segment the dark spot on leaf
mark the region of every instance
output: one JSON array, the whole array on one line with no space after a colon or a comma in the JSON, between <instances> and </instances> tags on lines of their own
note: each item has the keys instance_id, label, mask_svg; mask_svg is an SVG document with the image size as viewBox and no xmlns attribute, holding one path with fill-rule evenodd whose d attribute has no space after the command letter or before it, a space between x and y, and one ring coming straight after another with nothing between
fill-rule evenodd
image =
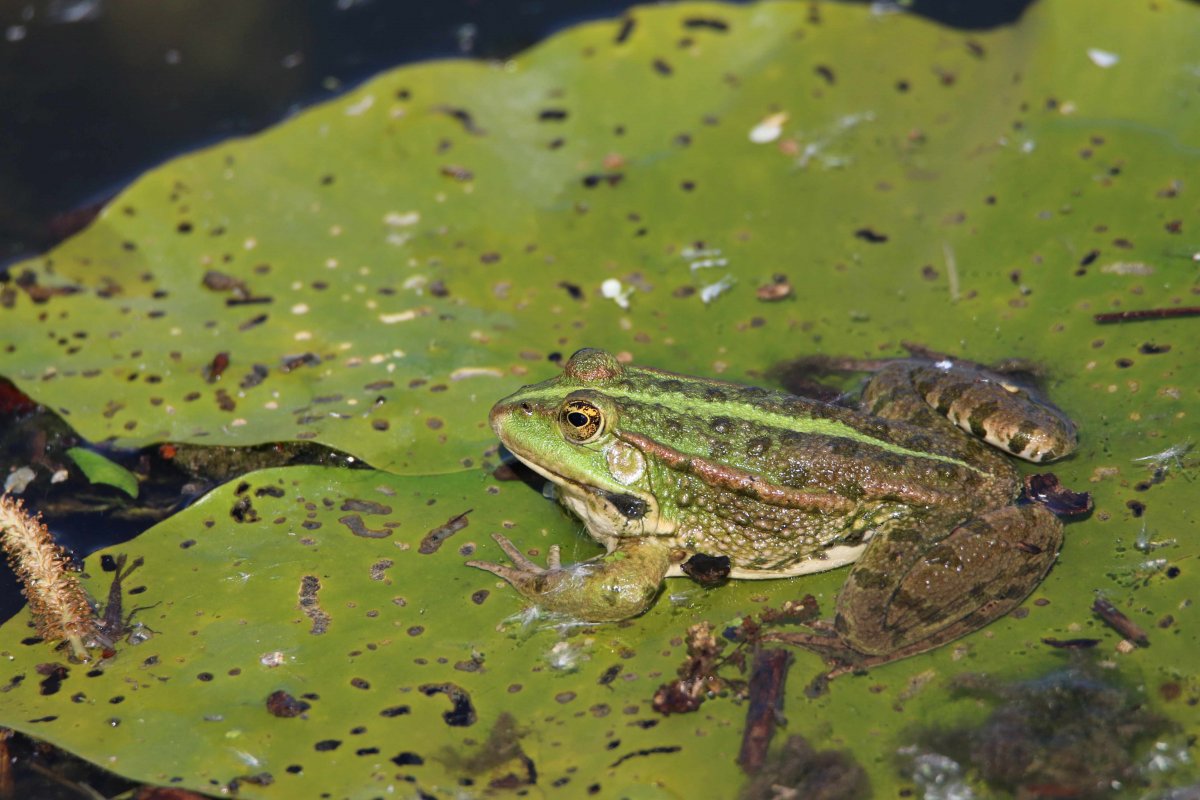
<instances>
[{"instance_id":1,"label":"dark spot on leaf","mask_svg":"<svg viewBox=\"0 0 1200 800\"><path fill-rule=\"evenodd\" d=\"M333 751L340 747L342 743L340 740L332 739L318 741L313 748L319 752Z\"/></svg>"},{"instance_id":2,"label":"dark spot on leaf","mask_svg":"<svg viewBox=\"0 0 1200 800\"><path fill-rule=\"evenodd\" d=\"M444 114L458 121L466 132L475 135L485 135L486 131L475 124L472 116L467 110L443 105L435 107L433 110Z\"/></svg>"},{"instance_id":3,"label":"dark spot on leaf","mask_svg":"<svg viewBox=\"0 0 1200 800\"><path fill-rule=\"evenodd\" d=\"M869 228L861 228L854 231L854 236L867 242L873 244L883 243L888 241L888 236L884 234L880 234Z\"/></svg>"},{"instance_id":4,"label":"dark spot on leaf","mask_svg":"<svg viewBox=\"0 0 1200 800\"><path fill-rule=\"evenodd\" d=\"M238 523L251 523L259 521L259 516L257 512L253 507L251 498L248 496L242 496L235 502L230 511L230 516Z\"/></svg>"},{"instance_id":5,"label":"dark spot on leaf","mask_svg":"<svg viewBox=\"0 0 1200 800\"><path fill-rule=\"evenodd\" d=\"M402 705L386 708L379 712L382 717L389 718L411 714L411 706Z\"/></svg>"},{"instance_id":6,"label":"dark spot on leaf","mask_svg":"<svg viewBox=\"0 0 1200 800\"><path fill-rule=\"evenodd\" d=\"M39 674L45 676L39 684L39 694L44 696L56 694L61 688L61 684L69 675L69 669L64 665L53 663L46 663L37 665L36 670Z\"/></svg>"},{"instance_id":7,"label":"dark spot on leaf","mask_svg":"<svg viewBox=\"0 0 1200 800\"><path fill-rule=\"evenodd\" d=\"M295 717L312 707L309 703L294 697L284 690L277 690L267 697L266 706L268 712L277 717L286 718Z\"/></svg>"},{"instance_id":8,"label":"dark spot on leaf","mask_svg":"<svg viewBox=\"0 0 1200 800\"><path fill-rule=\"evenodd\" d=\"M440 526L430 530L422 539L418 549L419 553L428 555L437 551L445 540L467 526L469 522L468 516L474 509L469 509L452 517Z\"/></svg>"},{"instance_id":9,"label":"dark spot on leaf","mask_svg":"<svg viewBox=\"0 0 1200 800\"><path fill-rule=\"evenodd\" d=\"M477 719L469 694L460 687L452 683L442 683L438 684L424 684L417 689L428 697L440 693L445 694L450 700L452 704L452 709L443 713L443 718L446 724L455 727L466 727L474 724Z\"/></svg>"},{"instance_id":10,"label":"dark spot on leaf","mask_svg":"<svg viewBox=\"0 0 1200 800\"><path fill-rule=\"evenodd\" d=\"M617 664L611 666L605 670L597 680L598 685L606 686L612 684L622 671L621 665Z\"/></svg>"},{"instance_id":11,"label":"dark spot on leaf","mask_svg":"<svg viewBox=\"0 0 1200 800\"><path fill-rule=\"evenodd\" d=\"M466 182L472 180L474 176L473 172L469 169L461 165L453 164L447 164L440 167L440 173L444 176L449 177L460 182Z\"/></svg>"},{"instance_id":12,"label":"dark spot on leaf","mask_svg":"<svg viewBox=\"0 0 1200 800\"><path fill-rule=\"evenodd\" d=\"M339 518L338 521L348 529L353 535L364 538L379 539L386 538L392 534L392 530L387 528L379 529L370 529L359 514L349 514Z\"/></svg>"},{"instance_id":13,"label":"dark spot on leaf","mask_svg":"<svg viewBox=\"0 0 1200 800\"><path fill-rule=\"evenodd\" d=\"M659 754L670 754L680 752L683 747L676 745L660 746L649 748L640 749L623 755L608 766L613 769L631 758L644 757Z\"/></svg>"},{"instance_id":14,"label":"dark spot on leaf","mask_svg":"<svg viewBox=\"0 0 1200 800\"><path fill-rule=\"evenodd\" d=\"M482 589L472 593L471 598L472 602L477 605L482 605L488 597L490 593L488 589Z\"/></svg>"},{"instance_id":15,"label":"dark spot on leaf","mask_svg":"<svg viewBox=\"0 0 1200 800\"><path fill-rule=\"evenodd\" d=\"M688 29L705 29L724 33L730 29L730 25L723 20L716 18L703 18L698 17L684 19L683 26Z\"/></svg>"},{"instance_id":16,"label":"dark spot on leaf","mask_svg":"<svg viewBox=\"0 0 1200 800\"><path fill-rule=\"evenodd\" d=\"M410 752L402 752L390 760L399 766L418 766L424 764L424 759L416 753Z\"/></svg>"},{"instance_id":17,"label":"dark spot on leaf","mask_svg":"<svg viewBox=\"0 0 1200 800\"><path fill-rule=\"evenodd\" d=\"M267 321L270 316L264 313L251 318L240 324L237 329L241 332L244 332L260 325Z\"/></svg>"},{"instance_id":18,"label":"dark spot on leaf","mask_svg":"<svg viewBox=\"0 0 1200 800\"><path fill-rule=\"evenodd\" d=\"M1101 640L1097 639L1083 638L1078 638L1065 640L1061 640L1050 637L1041 639L1042 643L1054 648L1063 649L1089 649L1099 644Z\"/></svg>"},{"instance_id":19,"label":"dark spot on leaf","mask_svg":"<svg viewBox=\"0 0 1200 800\"><path fill-rule=\"evenodd\" d=\"M654 70L660 75L665 76L669 76L673 73L673 69L665 60L658 58L653 61L652 65Z\"/></svg>"},{"instance_id":20,"label":"dark spot on leaf","mask_svg":"<svg viewBox=\"0 0 1200 800\"><path fill-rule=\"evenodd\" d=\"M597 173L585 175L582 179L583 186L589 189L594 188L603 183L611 187L617 186L624 179L624 174L619 172L611 173Z\"/></svg>"},{"instance_id":21,"label":"dark spot on leaf","mask_svg":"<svg viewBox=\"0 0 1200 800\"><path fill-rule=\"evenodd\" d=\"M351 511L376 515L388 515L392 513L392 507L387 505L378 503L373 501L350 498L344 501L340 507L341 511Z\"/></svg>"},{"instance_id":22,"label":"dark spot on leaf","mask_svg":"<svg viewBox=\"0 0 1200 800\"><path fill-rule=\"evenodd\" d=\"M1146 509L1146 505L1140 501L1130 499L1132 500L1127 501L1125 505L1132 513L1133 517L1137 518L1142 516Z\"/></svg>"},{"instance_id":23,"label":"dark spot on leaf","mask_svg":"<svg viewBox=\"0 0 1200 800\"><path fill-rule=\"evenodd\" d=\"M311 621L310 634L315 635L320 635L326 632L331 621L330 617L319 605L318 594L321 587L319 579L311 574L303 577L300 587L298 604L301 609Z\"/></svg>"},{"instance_id":24,"label":"dark spot on leaf","mask_svg":"<svg viewBox=\"0 0 1200 800\"><path fill-rule=\"evenodd\" d=\"M632 16L627 16L622 18L620 27L614 39L615 44L622 44L627 41L633 32L636 26L636 21Z\"/></svg>"},{"instance_id":25,"label":"dark spot on leaf","mask_svg":"<svg viewBox=\"0 0 1200 800\"><path fill-rule=\"evenodd\" d=\"M832 68L826 65L817 65L814 69L817 75L823 79L829 85L834 85L836 81Z\"/></svg>"},{"instance_id":26,"label":"dark spot on leaf","mask_svg":"<svg viewBox=\"0 0 1200 800\"><path fill-rule=\"evenodd\" d=\"M538 116L538 120L544 122L558 122L565 121L568 117L568 110L559 108L553 108L551 109L544 109L539 112Z\"/></svg>"},{"instance_id":27,"label":"dark spot on leaf","mask_svg":"<svg viewBox=\"0 0 1200 800\"><path fill-rule=\"evenodd\" d=\"M1139 348L1139 352L1146 355L1167 353L1171 350L1171 345L1159 345L1148 342L1143 344Z\"/></svg>"}]
</instances>

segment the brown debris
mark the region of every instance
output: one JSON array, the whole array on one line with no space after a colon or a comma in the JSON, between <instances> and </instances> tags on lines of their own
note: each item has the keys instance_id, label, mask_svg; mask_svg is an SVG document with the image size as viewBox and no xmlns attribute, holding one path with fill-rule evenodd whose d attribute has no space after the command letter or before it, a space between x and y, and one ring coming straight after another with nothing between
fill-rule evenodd
<instances>
[{"instance_id":1,"label":"brown debris","mask_svg":"<svg viewBox=\"0 0 1200 800\"><path fill-rule=\"evenodd\" d=\"M725 682L715 674L723 661L720 656L725 644L714 635L712 623L702 622L689 627L687 634L687 658L678 670L678 679L671 683L660 686L653 697L652 706L654 710L664 715L689 712L697 710L709 692L715 693L725 687Z\"/></svg>"},{"instance_id":2,"label":"brown debris","mask_svg":"<svg viewBox=\"0 0 1200 800\"><path fill-rule=\"evenodd\" d=\"M1092 604L1092 611L1098 615L1109 625L1128 640L1142 647L1149 647L1149 639L1144 630L1119 610L1110 601L1098 596Z\"/></svg>"},{"instance_id":3,"label":"brown debris","mask_svg":"<svg viewBox=\"0 0 1200 800\"><path fill-rule=\"evenodd\" d=\"M792 654L787 650L780 648L760 649L756 654L749 684L749 700L746 722L738 762L743 771L749 774L755 774L760 771L765 763L769 746L776 726L782 723L783 694L788 670L792 662Z\"/></svg>"},{"instance_id":4,"label":"brown debris","mask_svg":"<svg viewBox=\"0 0 1200 800\"><path fill-rule=\"evenodd\" d=\"M1137 321L1183 317L1200 316L1200 306L1193 306L1189 307L1177 307L1109 312L1095 314L1093 318L1097 324L1110 324Z\"/></svg>"},{"instance_id":5,"label":"brown debris","mask_svg":"<svg viewBox=\"0 0 1200 800\"><path fill-rule=\"evenodd\" d=\"M312 706L304 701L296 698L285 690L277 690L267 697L266 704L267 711L274 716L282 718L290 718L300 716Z\"/></svg>"}]
</instances>

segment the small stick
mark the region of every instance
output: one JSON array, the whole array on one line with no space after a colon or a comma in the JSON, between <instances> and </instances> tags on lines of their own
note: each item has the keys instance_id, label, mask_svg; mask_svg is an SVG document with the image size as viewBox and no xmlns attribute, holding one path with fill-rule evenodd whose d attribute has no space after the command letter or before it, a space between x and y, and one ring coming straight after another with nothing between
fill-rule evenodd
<instances>
[{"instance_id":1,"label":"small stick","mask_svg":"<svg viewBox=\"0 0 1200 800\"><path fill-rule=\"evenodd\" d=\"M782 648L761 649L756 655L749 683L749 699L746 722L738 763L746 774L756 774L765 762L770 741L776 727L781 721L784 684L792 659L791 652Z\"/></svg>"},{"instance_id":2,"label":"small stick","mask_svg":"<svg viewBox=\"0 0 1200 800\"><path fill-rule=\"evenodd\" d=\"M1151 320L1180 317L1200 316L1200 305L1190 307L1182 307L1147 309L1100 313L1094 315L1094 322L1101 324L1110 324L1134 321Z\"/></svg>"},{"instance_id":3,"label":"small stick","mask_svg":"<svg viewBox=\"0 0 1200 800\"><path fill-rule=\"evenodd\" d=\"M1097 614L1108 624L1123 636L1138 645L1144 647L1149 645L1148 635L1140 627L1114 606L1111 602L1103 598L1097 597L1092 606L1092 610Z\"/></svg>"}]
</instances>

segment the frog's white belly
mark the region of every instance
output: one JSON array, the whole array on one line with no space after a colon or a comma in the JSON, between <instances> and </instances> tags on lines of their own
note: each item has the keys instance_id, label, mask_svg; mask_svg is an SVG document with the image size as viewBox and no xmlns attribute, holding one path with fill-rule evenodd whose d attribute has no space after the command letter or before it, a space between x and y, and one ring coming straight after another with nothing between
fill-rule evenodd
<instances>
[{"instance_id":1,"label":"frog's white belly","mask_svg":"<svg viewBox=\"0 0 1200 800\"><path fill-rule=\"evenodd\" d=\"M809 558L791 565L784 569L772 570L758 570L744 567L732 566L729 573L729 578L751 580L774 579L793 577L827 571L854 563L865 549L870 538L868 535L860 544L836 546L820 551L822 558ZM685 577L679 565L672 565L667 572L666 577Z\"/></svg>"}]
</instances>

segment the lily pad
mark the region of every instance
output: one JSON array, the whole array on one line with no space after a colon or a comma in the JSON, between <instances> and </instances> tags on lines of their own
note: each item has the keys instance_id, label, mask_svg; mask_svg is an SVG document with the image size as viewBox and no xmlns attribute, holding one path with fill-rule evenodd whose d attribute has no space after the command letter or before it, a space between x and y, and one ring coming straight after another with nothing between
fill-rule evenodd
<instances>
[{"instance_id":1,"label":"lily pad","mask_svg":"<svg viewBox=\"0 0 1200 800\"><path fill-rule=\"evenodd\" d=\"M810 591L828 610L844 572L702 591L678 581L644 618L568 637L501 623L520 606L512 592L462 565L467 541L485 561L500 557L483 533L502 530L526 550L558 543L578 559L595 553L574 523L520 485L495 486L477 473L493 444L486 408L521 383L548 378L577 346L602 346L645 365L760 383L771 364L802 354L895 355L906 340L985 362L1018 355L1047 365L1053 396L1080 424L1081 451L1053 469L1065 486L1093 491L1096 513L1070 526L1060 562L1022 610L951 647L836 682L816 700L802 690L819 663L799 654L786 697L789 732L855 753L879 794L913 786L892 764L906 721L971 718L973 709L947 700L944 678L973 670L1028 677L1060 666L1069 655L1040 641L1098 638L1108 666L1146 686L1145 703L1176 721L1183 737L1200 735L1197 619L1190 575L1197 553L1191 485L1200 390L1193 319L1099 327L1096 312L1195 306L1200 116L1194 49L1200 17L1188 3L1062 0L1034 5L1015 26L967 35L856 5L691 3L633 9L624 18L570 29L506 64L442 62L398 69L260 136L221 144L154 169L124 192L87 231L13 272L0 294L0 344L6 375L92 438L130 446L166 440L235 445L303 438L351 452L385 472L270 471L229 487L121 549L146 557L134 603L162 602L137 617L157 633L91 677L71 666L68 688L41 695L35 666L55 658L14 619L0 634L9 663L0 722L48 739L127 775L218 792L240 777L243 796L295 796L296 789L375 797L387 785L446 794L524 776L511 741L538 767L539 786L698 796L740 781L735 759L744 709L727 700L658 721L647 700L682 660L682 631L702 617L719 624ZM1097 589L1149 632L1150 647L1125 652L1090 608ZM272 691L318 694L304 718L276 718L263 709ZM334 624L315 637L299 593L311 573ZM467 689L479 720L465 733L439 715L455 707L446 683ZM471 526L422 557L420 538L468 507ZM380 520L341 507L364 497L393 506ZM261 657L278 651L296 658L268 668ZM396 727L379 710L409 705ZM406 566L370 574L381 558ZM237 518L243 498L260 518ZM183 758L178 737L199 738Z\"/></svg>"}]
</instances>

